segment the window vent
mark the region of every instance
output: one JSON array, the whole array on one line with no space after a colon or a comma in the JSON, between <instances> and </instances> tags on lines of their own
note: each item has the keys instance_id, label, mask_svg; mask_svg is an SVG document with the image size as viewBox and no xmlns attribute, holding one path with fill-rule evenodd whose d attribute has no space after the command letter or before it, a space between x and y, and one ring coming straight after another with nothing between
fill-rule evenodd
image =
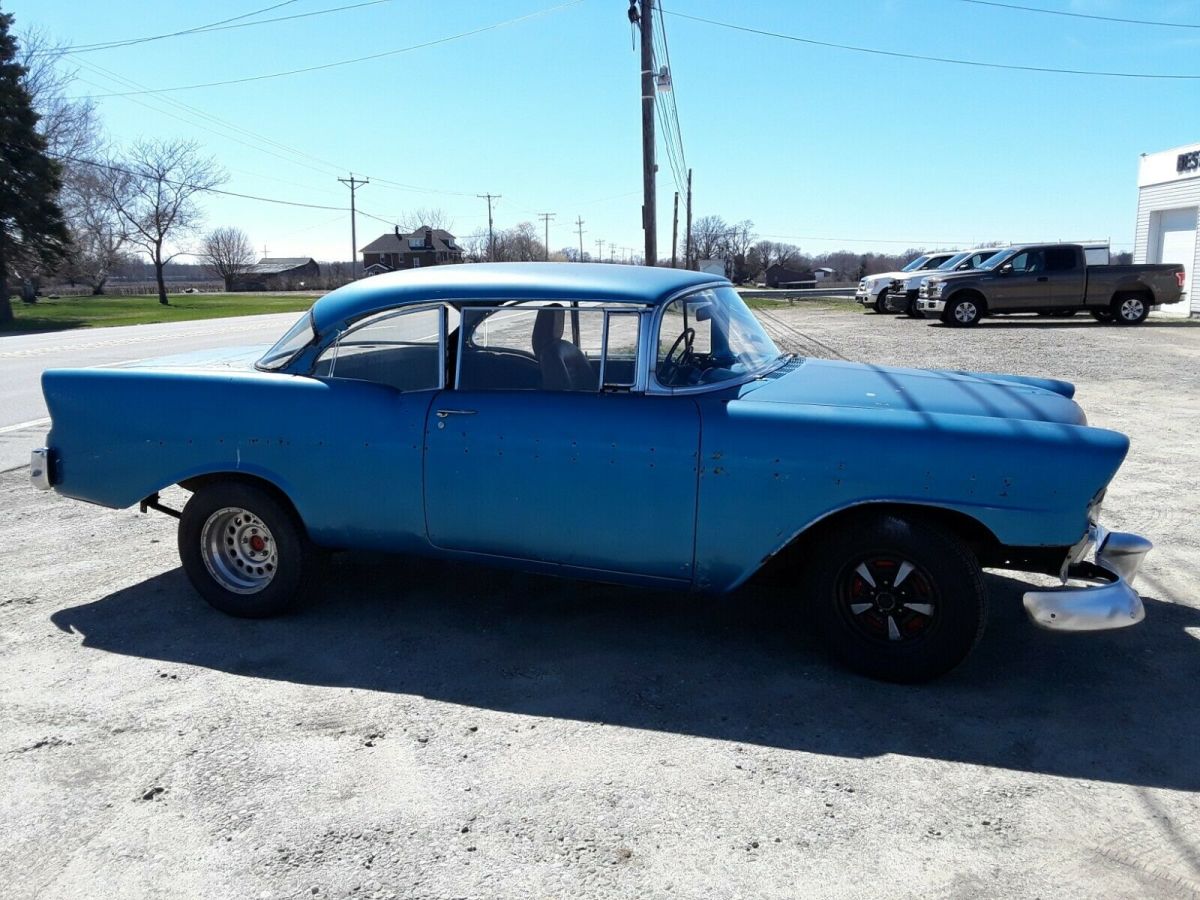
<instances>
[{"instance_id":1,"label":"window vent","mask_svg":"<svg viewBox=\"0 0 1200 900\"><path fill-rule=\"evenodd\" d=\"M806 362L806 358L802 357L794 357L793 359L777 369L765 375L761 376L764 380L776 380L785 376L797 370Z\"/></svg>"}]
</instances>

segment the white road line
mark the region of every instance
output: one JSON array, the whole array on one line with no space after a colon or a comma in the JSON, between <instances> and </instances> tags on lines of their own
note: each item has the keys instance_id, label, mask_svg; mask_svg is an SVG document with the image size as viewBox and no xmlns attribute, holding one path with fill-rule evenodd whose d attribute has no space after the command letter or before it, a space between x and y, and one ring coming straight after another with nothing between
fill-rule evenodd
<instances>
[{"instance_id":1,"label":"white road line","mask_svg":"<svg viewBox=\"0 0 1200 900\"><path fill-rule=\"evenodd\" d=\"M32 420L7 426L0 427L0 434L3 434L33 427L49 425L51 421L50 417L40 418L41 419Z\"/></svg>"}]
</instances>

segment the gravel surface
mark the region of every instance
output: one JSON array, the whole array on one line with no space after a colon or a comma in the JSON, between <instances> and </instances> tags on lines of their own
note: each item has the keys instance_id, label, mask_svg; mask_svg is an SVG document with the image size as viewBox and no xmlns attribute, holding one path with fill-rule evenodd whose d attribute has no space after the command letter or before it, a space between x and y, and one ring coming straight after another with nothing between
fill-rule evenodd
<instances>
[{"instance_id":1,"label":"gravel surface","mask_svg":"<svg viewBox=\"0 0 1200 900\"><path fill-rule=\"evenodd\" d=\"M379 556L338 558L320 600L289 618L240 622L211 611L191 592L177 564L173 520L87 506L30 490L21 470L0 475L0 826L0 882L5 897L1037 897L1194 897L1200 895L1200 703L1200 604L1195 516L1200 463L1200 330L1187 323L1151 323L1136 329L1009 318L967 332L898 318L796 306L763 316L783 344L809 353L877 362L1021 372L1072 379L1093 423L1130 432L1134 449L1108 495L1106 521L1147 534L1158 545L1143 571L1148 620L1136 629L1083 636L1036 632L1019 611L1024 580L990 573L993 614L983 641L965 665L931 686L905 687L868 682L832 665L809 635L786 627L786 599L760 585L721 601L626 590Z\"/></svg>"}]
</instances>

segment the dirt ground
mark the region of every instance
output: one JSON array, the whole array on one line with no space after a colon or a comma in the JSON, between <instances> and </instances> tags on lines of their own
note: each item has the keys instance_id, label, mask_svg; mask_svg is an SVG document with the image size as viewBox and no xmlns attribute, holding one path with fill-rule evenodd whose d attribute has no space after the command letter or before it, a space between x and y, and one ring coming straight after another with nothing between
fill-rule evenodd
<instances>
[{"instance_id":1,"label":"dirt ground","mask_svg":"<svg viewBox=\"0 0 1200 900\"><path fill-rule=\"evenodd\" d=\"M967 331L893 317L797 306L762 315L781 345L809 354L885 363L1051 375L1072 380L1092 423L1130 433L1134 448L1107 495L1105 523L1147 535L1157 544L1140 575L1148 619L1135 629L1065 636L1036 631L1020 611L1021 578L989 573L993 615L980 646L963 666L934 684L907 688L864 680L834 666L811 637L785 627L779 598L754 589L717 601L382 557L339 558L319 601L281 620L246 623L212 612L189 588L177 562L173 519L86 506L30 489L23 470L0 474L0 792L0 883L4 897L971 897L1200 897L1200 584L1196 515L1200 470L1200 326L1153 320L1140 328L1101 327L1084 320L995 319ZM880 467L903 465L880 448Z\"/></svg>"}]
</instances>

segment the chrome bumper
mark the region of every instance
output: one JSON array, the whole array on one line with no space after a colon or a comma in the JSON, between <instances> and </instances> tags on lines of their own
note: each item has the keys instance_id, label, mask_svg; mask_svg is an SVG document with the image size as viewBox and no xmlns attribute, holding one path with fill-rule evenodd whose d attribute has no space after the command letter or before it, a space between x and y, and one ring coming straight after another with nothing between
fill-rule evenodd
<instances>
[{"instance_id":1,"label":"chrome bumper","mask_svg":"<svg viewBox=\"0 0 1200 900\"><path fill-rule=\"evenodd\" d=\"M917 299L916 307L919 311L926 312L941 313L945 307L945 301L938 299Z\"/></svg>"},{"instance_id":2,"label":"chrome bumper","mask_svg":"<svg viewBox=\"0 0 1200 900\"><path fill-rule=\"evenodd\" d=\"M51 490L50 467L50 449L43 447L35 449L31 452L30 473L30 480L34 487L43 490Z\"/></svg>"},{"instance_id":3,"label":"chrome bumper","mask_svg":"<svg viewBox=\"0 0 1200 900\"><path fill-rule=\"evenodd\" d=\"M873 299L870 294L859 291L855 295L855 301L860 304L866 306L873 304Z\"/></svg>"},{"instance_id":4,"label":"chrome bumper","mask_svg":"<svg viewBox=\"0 0 1200 900\"><path fill-rule=\"evenodd\" d=\"M1093 543L1097 548L1095 562L1073 561L1064 568L1068 580L1090 582L1086 587L1069 587L1027 592L1022 601L1030 618L1039 627L1057 631L1084 631L1105 630L1131 626L1143 620L1145 613L1141 598L1132 586L1142 561L1152 547L1151 542L1139 535L1108 531L1095 525L1081 551L1081 557Z\"/></svg>"}]
</instances>

